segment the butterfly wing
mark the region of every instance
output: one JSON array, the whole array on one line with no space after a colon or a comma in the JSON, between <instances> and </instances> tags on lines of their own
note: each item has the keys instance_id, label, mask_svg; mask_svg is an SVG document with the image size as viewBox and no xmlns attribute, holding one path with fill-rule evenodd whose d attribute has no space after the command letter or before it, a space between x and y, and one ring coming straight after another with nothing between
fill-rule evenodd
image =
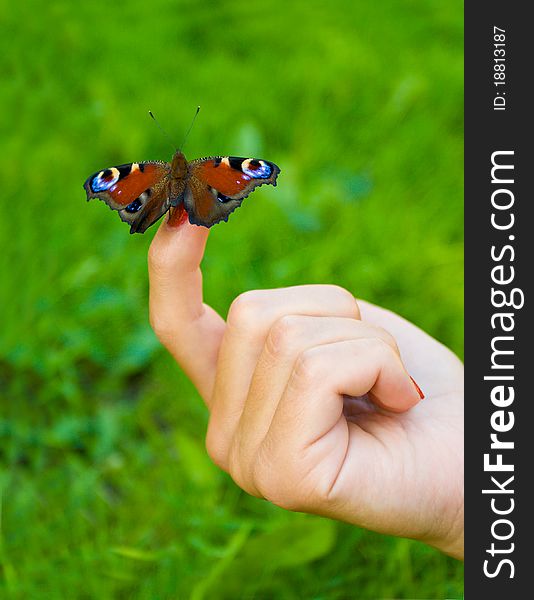
<instances>
[{"instance_id":1,"label":"butterfly wing","mask_svg":"<svg viewBox=\"0 0 534 600\"><path fill-rule=\"evenodd\" d=\"M170 164L162 162L145 162L143 163L132 163L109 168L98 172L90 176L84 183L88 201L94 198L102 200L113 210L118 211L120 218L131 225L130 233L142 233L168 211L171 204L168 191L171 168Z\"/></svg>"},{"instance_id":2,"label":"butterfly wing","mask_svg":"<svg viewBox=\"0 0 534 600\"><path fill-rule=\"evenodd\" d=\"M188 179L184 197L184 203L191 223L210 227L222 220L227 221L229 214L239 207L244 199L257 187L267 183L276 186L276 180L280 170L276 164L263 160L251 158L227 157L211 157L192 161L188 165Z\"/></svg>"}]
</instances>

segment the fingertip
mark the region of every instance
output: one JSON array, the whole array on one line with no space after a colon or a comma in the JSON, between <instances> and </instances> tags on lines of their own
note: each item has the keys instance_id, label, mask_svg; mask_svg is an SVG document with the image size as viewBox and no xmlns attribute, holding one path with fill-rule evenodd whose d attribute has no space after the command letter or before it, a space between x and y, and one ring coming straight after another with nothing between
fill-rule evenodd
<instances>
[{"instance_id":1,"label":"fingertip","mask_svg":"<svg viewBox=\"0 0 534 600\"><path fill-rule=\"evenodd\" d=\"M190 271L198 268L202 260L206 243L209 233L209 229L189 223L185 211L177 215L176 211L167 216L158 229L152 241L149 251L149 264L159 270L171 269L175 271L184 270Z\"/></svg>"},{"instance_id":2,"label":"fingertip","mask_svg":"<svg viewBox=\"0 0 534 600\"><path fill-rule=\"evenodd\" d=\"M376 396L374 393L370 393L371 398L374 404L375 404L382 409L391 413L401 414L410 410L416 406L420 401L419 395L415 398L411 395L400 398L396 398L393 403L390 399L385 400Z\"/></svg>"},{"instance_id":3,"label":"fingertip","mask_svg":"<svg viewBox=\"0 0 534 600\"><path fill-rule=\"evenodd\" d=\"M424 394L413 378L409 374L405 373L394 381L382 382L369 392L374 403L388 411L396 413L404 413L411 409L424 399Z\"/></svg>"},{"instance_id":4,"label":"fingertip","mask_svg":"<svg viewBox=\"0 0 534 600\"><path fill-rule=\"evenodd\" d=\"M423 392L417 383L414 379L414 378L410 376L411 381L412 381L419 396L420 400L424 399L425 397L425 396Z\"/></svg>"}]
</instances>

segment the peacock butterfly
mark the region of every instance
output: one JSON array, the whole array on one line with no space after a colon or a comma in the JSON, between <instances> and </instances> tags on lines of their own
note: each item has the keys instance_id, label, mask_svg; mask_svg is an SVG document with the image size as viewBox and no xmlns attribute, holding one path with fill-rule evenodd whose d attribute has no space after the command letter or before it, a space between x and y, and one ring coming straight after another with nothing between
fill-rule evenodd
<instances>
[{"instance_id":1,"label":"peacock butterfly","mask_svg":"<svg viewBox=\"0 0 534 600\"><path fill-rule=\"evenodd\" d=\"M223 220L227 221L229 216L255 188L264 184L276 185L276 180L280 170L276 164L262 159L230 157L213 157L198 159L188 162L181 151L177 149L170 163L154 161L126 164L102 170L90 176L84 183L88 201L94 198L102 199L112 210L118 211L120 218L131 225L129 233L142 233L172 208L171 220L176 223L184 217L184 209L192 224L209 227Z\"/></svg>"}]
</instances>

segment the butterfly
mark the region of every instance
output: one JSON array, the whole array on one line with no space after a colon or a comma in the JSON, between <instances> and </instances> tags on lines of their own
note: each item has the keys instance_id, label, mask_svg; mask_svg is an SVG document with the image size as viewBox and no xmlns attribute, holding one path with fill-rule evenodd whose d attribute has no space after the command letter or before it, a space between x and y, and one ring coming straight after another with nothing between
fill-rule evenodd
<instances>
[{"instance_id":1,"label":"butterfly","mask_svg":"<svg viewBox=\"0 0 534 600\"><path fill-rule=\"evenodd\" d=\"M135 162L105 169L91 175L84 183L88 201L94 198L102 200L113 210L118 211L121 220L130 224L130 233L142 233L171 209L171 220L177 222L185 211L192 224L209 227L223 220L227 221L229 216L256 187L266 184L275 186L280 169L276 164L262 159L218 156L198 159L188 162L181 151L177 149L170 163L161 161Z\"/></svg>"}]
</instances>

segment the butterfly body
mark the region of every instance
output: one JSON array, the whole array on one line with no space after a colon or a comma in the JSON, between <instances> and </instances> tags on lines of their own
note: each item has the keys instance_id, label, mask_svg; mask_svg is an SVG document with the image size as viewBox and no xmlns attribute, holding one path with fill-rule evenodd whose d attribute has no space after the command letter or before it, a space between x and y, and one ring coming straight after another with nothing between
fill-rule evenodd
<instances>
[{"instance_id":1,"label":"butterfly body","mask_svg":"<svg viewBox=\"0 0 534 600\"><path fill-rule=\"evenodd\" d=\"M280 169L274 163L260 159L231 157L212 157L199 159L188 162L181 151L176 151L170 163L157 161L126 164L102 170L90 176L84 183L88 201L94 198L102 199L112 209L118 211L121 219L131 224L130 233L142 233L173 207L186 210L191 223L209 227L227 218L256 187L265 184L275 185Z\"/></svg>"}]
</instances>

